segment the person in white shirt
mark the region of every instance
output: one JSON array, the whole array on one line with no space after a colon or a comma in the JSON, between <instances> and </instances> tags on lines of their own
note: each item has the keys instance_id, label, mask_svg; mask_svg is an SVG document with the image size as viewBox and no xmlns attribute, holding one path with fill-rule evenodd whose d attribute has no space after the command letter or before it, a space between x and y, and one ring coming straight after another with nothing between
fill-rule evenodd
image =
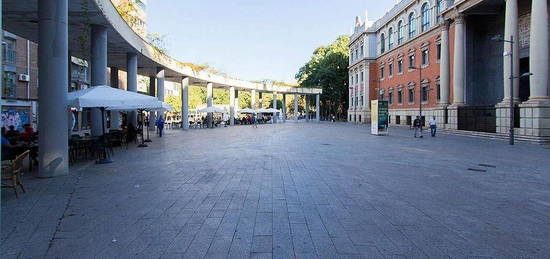
<instances>
[{"instance_id":1,"label":"person in white shirt","mask_svg":"<svg viewBox=\"0 0 550 259\"><path fill-rule=\"evenodd\" d=\"M436 136L437 126L436 119L434 115L430 121L429 120L429 125L431 132L431 136L434 137Z\"/></svg>"}]
</instances>

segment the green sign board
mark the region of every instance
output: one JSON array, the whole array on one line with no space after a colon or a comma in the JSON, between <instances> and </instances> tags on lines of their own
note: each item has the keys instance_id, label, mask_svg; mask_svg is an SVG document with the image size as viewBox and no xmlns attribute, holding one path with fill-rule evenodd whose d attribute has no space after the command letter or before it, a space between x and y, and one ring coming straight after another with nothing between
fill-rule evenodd
<instances>
[{"instance_id":1,"label":"green sign board","mask_svg":"<svg viewBox=\"0 0 550 259\"><path fill-rule=\"evenodd\" d=\"M379 129L385 129L388 127L389 121L389 105L388 101L378 101L378 125Z\"/></svg>"}]
</instances>

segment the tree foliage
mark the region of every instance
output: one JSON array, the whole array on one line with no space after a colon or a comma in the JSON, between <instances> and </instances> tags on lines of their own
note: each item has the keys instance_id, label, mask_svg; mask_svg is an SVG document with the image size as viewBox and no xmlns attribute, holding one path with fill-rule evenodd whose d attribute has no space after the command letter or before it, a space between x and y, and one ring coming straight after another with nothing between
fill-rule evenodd
<instances>
[{"instance_id":1,"label":"tree foliage","mask_svg":"<svg viewBox=\"0 0 550 259\"><path fill-rule=\"evenodd\" d=\"M347 36L341 36L329 45L318 47L313 53L311 58L298 72L295 77L301 87L319 87L323 89L323 93L321 97L321 115L326 118L333 115L340 119L344 119L347 117L346 113L348 98L348 76L349 48L350 38ZM315 99L310 97L309 104L314 105Z\"/></svg>"}]
</instances>

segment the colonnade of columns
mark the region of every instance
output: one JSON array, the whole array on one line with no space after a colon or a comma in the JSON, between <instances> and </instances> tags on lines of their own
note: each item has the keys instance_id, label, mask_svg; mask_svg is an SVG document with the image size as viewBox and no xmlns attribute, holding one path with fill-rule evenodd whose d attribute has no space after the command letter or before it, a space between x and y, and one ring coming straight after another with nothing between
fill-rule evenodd
<instances>
[{"instance_id":1,"label":"colonnade of columns","mask_svg":"<svg viewBox=\"0 0 550 259\"><path fill-rule=\"evenodd\" d=\"M66 101L68 92L66 86L70 84L69 69L68 0L38 0L38 21L39 31L38 42L39 46L38 55L38 66L40 73L40 86L38 95L40 100L39 110L40 120L38 125L39 131L39 177L52 177L69 174L68 144L69 130L67 130L68 122L68 116L60 116L67 113ZM91 25L90 45L91 81L91 86L107 85L107 67L108 63L107 46L107 28L102 25ZM127 91L137 92L138 70L138 53L127 53L126 57L127 85ZM149 94L157 96L160 101L164 101L164 90L165 72L164 68L158 68L156 75L150 78L151 82ZM182 113L183 129L188 129L189 101L189 78L182 78ZM99 109L92 109L91 126L93 135L101 135L105 126L102 122L105 121ZM213 83L207 83L207 106L213 106ZM232 87L232 114L238 110L238 92ZM118 87L118 75L119 67L113 67L111 77L112 87ZM130 112L127 117L127 124L137 125L137 112ZM119 127L117 113L113 112L114 127ZM252 104L256 106L256 91L253 90ZM274 93L274 108L277 107L277 93ZM208 124L212 126L212 118L211 113L208 118ZM260 109L261 107L262 94L260 91ZM282 97L286 101L286 95ZM286 113L286 107L282 108ZM150 118L153 123L154 118Z\"/></svg>"}]
</instances>

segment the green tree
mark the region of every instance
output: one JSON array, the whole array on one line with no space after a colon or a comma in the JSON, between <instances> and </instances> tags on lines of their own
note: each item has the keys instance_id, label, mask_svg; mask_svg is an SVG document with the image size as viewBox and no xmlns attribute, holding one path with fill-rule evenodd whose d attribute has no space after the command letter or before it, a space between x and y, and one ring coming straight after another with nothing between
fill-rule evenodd
<instances>
[{"instance_id":1,"label":"green tree","mask_svg":"<svg viewBox=\"0 0 550 259\"><path fill-rule=\"evenodd\" d=\"M171 105L173 109L170 113L173 114L181 114L182 108L181 96L171 95L169 95L165 97L165 102L170 105Z\"/></svg>"},{"instance_id":2,"label":"green tree","mask_svg":"<svg viewBox=\"0 0 550 259\"><path fill-rule=\"evenodd\" d=\"M335 115L339 119L345 119L348 105L348 78L349 46L350 38L347 36L340 36L334 42L327 46L318 47L314 52L310 60L302 67L299 70L295 77L301 87L319 87L323 89L323 93L321 96L321 115L324 117ZM315 99L310 97L310 107L314 107Z\"/></svg>"},{"instance_id":3,"label":"green tree","mask_svg":"<svg viewBox=\"0 0 550 259\"><path fill-rule=\"evenodd\" d=\"M207 93L206 88L198 86L190 85L189 88L189 108L191 109L195 109L199 106L206 103L206 99Z\"/></svg>"}]
</instances>

